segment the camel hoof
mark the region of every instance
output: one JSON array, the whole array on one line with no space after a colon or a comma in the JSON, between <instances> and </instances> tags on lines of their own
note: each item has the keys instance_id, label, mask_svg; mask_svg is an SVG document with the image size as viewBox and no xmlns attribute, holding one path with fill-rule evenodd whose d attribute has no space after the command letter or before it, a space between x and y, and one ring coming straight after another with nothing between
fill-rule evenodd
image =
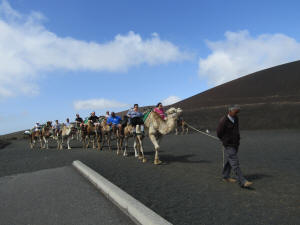
<instances>
[{"instance_id":1,"label":"camel hoof","mask_svg":"<svg viewBox=\"0 0 300 225\"><path fill-rule=\"evenodd\" d=\"M70 150L72 148L67 148Z\"/></svg>"},{"instance_id":2,"label":"camel hoof","mask_svg":"<svg viewBox=\"0 0 300 225\"><path fill-rule=\"evenodd\" d=\"M159 160L154 160L154 164L157 165L161 164L163 162Z\"/></svg>"},{"instance_id":3,"label":"camel hoof","mask_svg":"<svg viewBox=\"0 0 300 225\"><path fill-rule=\"evenodd\" d=\"M145 158L143 158L142 162L145 163L147 162L147 159Z\"/></svg>"},{"instance_id":4,"label":"camel hoof","mask_svg":"<svg viewBox=\"0 0 300 225\"><path fill-rule=\"evenodd\" d=\"M125 157L129 156L128 155L127 153L122 155Z\"/></svg>"}]
</instances>

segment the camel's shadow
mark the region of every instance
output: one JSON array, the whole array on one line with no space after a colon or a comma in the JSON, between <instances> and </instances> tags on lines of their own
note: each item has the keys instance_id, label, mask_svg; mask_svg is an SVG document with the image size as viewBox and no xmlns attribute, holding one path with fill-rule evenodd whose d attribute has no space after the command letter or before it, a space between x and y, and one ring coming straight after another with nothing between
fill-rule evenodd
<instances>
[{"instance_id":1,"label":"camel's shadow","mask_svg":"<svg viewBox=\"0 0 300 225\"><path fill-rule=\"evenodd\" d=\"M190 160L189 158L196 156L193 154L188 154L186 155L181 155L177 156L171 155L161 155L160 158L162 161L168 164L175 163L173 162L190 163L211 163L211 161L205 160Z\"/></svg>"}]
</instances>

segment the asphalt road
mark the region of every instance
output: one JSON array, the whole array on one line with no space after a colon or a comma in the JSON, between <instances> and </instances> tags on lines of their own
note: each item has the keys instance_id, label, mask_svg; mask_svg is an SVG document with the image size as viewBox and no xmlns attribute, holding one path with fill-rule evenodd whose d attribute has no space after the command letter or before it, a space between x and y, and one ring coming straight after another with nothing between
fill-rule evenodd
<instances>
[{"instance_id":1,"label":"asphalt road","mask_svg":"<svg viewBox=\"0 0 300 225\"><path fill-rule=\"evenodd\" d=\"M300 224L300 162L300 148L299 130L274 130L272 131L241 131L242 140L239 154L242 171L249 180L254 182L253 189L242 189L236 184L225 183L221 180L222 158L221 146L219 142L206 136L196 133L183 136L167 135L162 142L160 155L165 164L158 166L152 164L154 156L153 147L147 137L145 141L145 149L148 162L143 164L132 156L125 158L116 155L116 151L83 150L77 142L73 142L74 149L58 151L54 148L55 144L51 144L51 150L29 150L27 141L17 140L0 151L0 177L45 169L69 166L75 160L80 160L143 203L169 221L175 224L252 224Z\"/></svg>"},{"instance_id":2,"label":"asphalt road","mask_svg":"<svg viewBox=\"0 0 300 225\"><path fill-rule=\"evenodd\" d=\"M134 225L133 221L111 202L101 193L94 188L90 183L77 172L75 168L69 166L59 168L49 169L28 173L2 177L0 179L0 224L3 225L15 224L13 225L26 224L43 225L47 224L56 225L67 224L86 225L90 224L117 225L121 224L128 225Z\"/></svg>"}]
</instances>

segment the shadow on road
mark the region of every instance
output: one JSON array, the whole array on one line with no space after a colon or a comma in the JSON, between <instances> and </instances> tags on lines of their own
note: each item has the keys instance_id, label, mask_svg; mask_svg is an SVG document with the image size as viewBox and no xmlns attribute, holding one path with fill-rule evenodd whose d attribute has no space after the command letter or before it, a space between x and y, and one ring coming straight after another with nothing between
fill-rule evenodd
<instances>
[{"instance_id":1,"label":"shadow on road","mask_svg":"<svg viewBox=\"0 0 300 225\"><path fill-rule=\"evenodd\" d=\"M205 160L200 160L194 161L187 159L193 157L196 155L192 154L187 154L189 155L182 155L178 156L170 155L162 155L161 154L160 159L166 163L170 164L171 163L175 162L190 163L211 163L211 161Z\"/></svg>"}]
</instances>

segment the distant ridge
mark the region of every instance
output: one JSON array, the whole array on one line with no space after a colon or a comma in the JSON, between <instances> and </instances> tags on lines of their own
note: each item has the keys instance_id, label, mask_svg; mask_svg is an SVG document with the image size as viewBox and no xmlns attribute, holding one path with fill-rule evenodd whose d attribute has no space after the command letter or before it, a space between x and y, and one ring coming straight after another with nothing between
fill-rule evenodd
<instances>
[{"instance_id":1,"label":"distant ridge","mask_svg":"<svg viewBox=\"0 0 300 225\"><path fill-rule=\"evenodd\" d=\"M300 61L296 61L256 72L218 86L198 94L172 105L176 107L181 107L184 111L184 116L188 122L201 128L215 129L217 125L219 118L226 113L228 105L235 104L240 104L242 108L240 116L242 129L296 129L300 128Z\"/></svg>"},{"instance_id":2,"label":"distant ridge","mask_svg":"<svg viewBox=\"0 0 300 225\"><path fill-rule=\"evenodd\" d=\"M227 113L228 106L234 104L239 104L242 108L240 115L240 129L300 129L300 61L297 61L285 64L262 70L242 77L218 86L183 100L165 108L168 108L173 106L182 108L184 118L188 123L201 130L215 130L220 118ZM5 135L0 135L0 147L8 144L7 140L21 139L24 138L24 131L17 132ZM144 106L140 110L146 110L155 106ZM128 110L116 113L121 116L127 113Z\"/></svg>"}]
</instances>

